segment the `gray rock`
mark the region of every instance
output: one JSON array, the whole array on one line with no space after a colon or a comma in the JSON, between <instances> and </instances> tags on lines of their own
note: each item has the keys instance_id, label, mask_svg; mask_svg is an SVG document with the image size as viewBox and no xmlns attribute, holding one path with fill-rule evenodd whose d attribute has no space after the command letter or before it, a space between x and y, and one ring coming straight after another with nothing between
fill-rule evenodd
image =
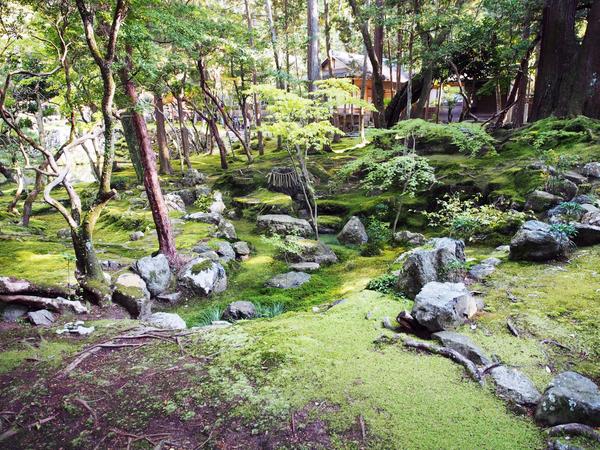
<instances>
[{"instance_id":1,"label":"gray rock","mask_svg":"<svg viewBox=\"0 0 600 450\"><path fill-rule=\"evenodd\" d=\"M85 327L83 321L77 321L75 322L70 322L65 324L62 329L57 329L56 332L59 336L60 335L67 333L71 335L88 336L96 330L94 326L89 327Z\"/></svg>"},{"instance_id":2,"label":"gray rock","mask_svg":"<svg viewBox=\"0 0 600 450\"><path fill-rule=\"evenodd\" d=\"M101 262L101 267L102 265L103 270L115 271L120 269L124 266L123 265L117 261L111 260L106 260Z\"/></svg>"},{"instance_id":3,"label":"gray rock","mask_svg":"<svg viewBox=\"0 0 600 450\"><path fill-rule=\"evenodd\" d=\"M368 236L366 230L364 226L358 217L352 216L344 226L341 231L337 236L338 241L343 244L356 245L360 245L365 244L368 240Z\"/></svg>"},{"instance_id":4,"label":"gray rock","mask_svg":"<svg viewBox=\"0 0 600 450\"><path fill-rule=\"evenodd\" d=\"M180 183L184 186L194 187L195 186L203 183L207 180L207 176L196 169L188 169L184 174L180 181Z\"/></svg>"},{"instance_id":5,"label":"gray rock","mask_svg":"<svg viewBox=\"0 0 600 450\"><path fill-rule=\"evenodd\" d=\"M222 215L225 211L226 207L223 201L222 194L218 191L214 191L213 196L214 202L210 205L209 210L210 213L214 213Z\"/></svg>"},{"instance_id":6,"label":"gray rock","mask_svg":"<svg viewBox=\"0 0 600 450\"><path fill-rule=\"evenodd\" d=\"M480 281L486 278L494 272L495 272L496 268L494 265L484 264L486 263L481 263L471 267L468 273L474 279Z\"/></svg>"},{"instance_id":7,"label":"gray rock","mask_svg":"<svg viewBox=\"0 0 600 450\"><path fill-rule=\"evenodd\" d=\"M232 246L229 242L219 242L218 245L216 252L223 260L227 262L236 258L236 254Z\"/></svg>"},{"instance_id":8,"label":"gray rock","mask_svg":"<svg viewBox=\"0 0 600 450\"><path fill-rule=\"evenodd\" d=\"M27 306L16 304L7 304L2 312L2 321L10 323L14 323L18 321L18 319L26 315L29 309Z\"/></svg>"},{"instance_id":9,"label":"gray rock","mask_svg":"<svg viewBox=\"0 0 600 450\"><path fill-rule=\"evenodd\" d=\"M129 272L125 272L118 276L114 283L114 288L112 298L113 302L121 305L135 318L145 317L150 314L151 310L150 293L147 288L144 280L137 274Z\"/></svg>"},{"instance_id":10,"label":"gray rock","mask_svg":"<svg viewBox=\"0 0 600 450\"><path fill-rule=\"evenodd\" d=\"M417 249L411 253L405 258L401 274L398 279L398 288L408 297L413 299L427 283L434 281L445 282L458 282L462 280L463 276L463 266L466 261L464 251L464 242L448 238L432 239L433 249Z\"/></svg>"},{"instance_id":11,"label":"gray rock","mask_svg":"<svg viewBox=\"0 0 600 450\"><path fill-rule=\"evenodd\" d=\"M157 300L173 305L178 304L182 297L182 292L173 292L171 293L164 293L160 294L157 296Z\"/></svg>"},{"instance_id":12,"label":"gray rock","mask_svg":"<svg viewBox=\"0 0 600 450\"><path fill-rule=\"evenodd\" d=\"M164 200L168 211L173 211L186 212L185 204L183 200L179 195L173 193L169 193L164 195Z\"/></svg>"},{"instance_id":13,"label":"gray rock","mask_svg":"<svg viewBox=\"0 0 600 450\"><path fill-rule=\"evenodd\" d=\"M479 347L468 337L462 334L450 331L442 331L434 333L432 337L441 342L443 346L447 347L456 351L477 365L487 365L491 363L491 361L485 354L483 350Z\"/></svg>"},{"instance_id":14,"label":"gray rock","mask_svg":"<svg viewBox=\"0 0 600 450\"><path fill-rule=\"evenodd\" d=\"M495 250L499 252L503 252L508 253L510 250L510 245L501 245L495 248Z\"/></svg>"},{"instance_id":15,"label":"gray rock","mask_svg":"<svg viewBox=\"0 0 600 450\"><path fill-rule=\"evenodd\" d=\"M267 281L266 285L269 287L284 289L295 288L300 286L311 280L311 275L301 272L290 271L286 273L274 276L274 277Z\"/></svg>"},{"instance_id":16,"label":"gray rock","mask_svg":"<svg viewBox=\"0 0 600 450\"><path fill-rule=\"evenodd\" d=\"M564 201L562 197L543 191L536 190L529 194L525 206L525 210L531 210L537 213L543 212Z\"/></svg>"},{"instance_id":17,"label":"gray rock","mask_svg":"<svg viewBox=\"0 0 600 450\"><path fill-rule=\"evenodd\" d=\"M563 223L573 221L579 221L586 212L584 208L582 207L577 210L570 208L566 208L570 203L562 203L550 209L547 213L548 218L550 223Z\"/></svg>"},{"instance_id":18,"label":"gray rock","mask_svg":"<svg viewBox=\"0 0 600 450\"><path fill-rule=\"evenodd\" d=\"M568 423L580 423L596 427L600 426L600 391L595 383L589 379L577 373L569 371L559 374L550 382L537 407L536 416L537 421L550 426Z\"/></svg>"},{"instance_id":19,"label":"gray rock","mask_svg":"<svg viewBox=\"0 0 600 450\"><path fill-rule=\"evenodd\" d=\"M155 296L165 291L169 286L172 274L170 268L168 260L165 255L159 254L153 257L151 256L144 257L135 262L133 266L134 270L138 273L145 282L148 290L153 296Z\"/></svg>"},{"instance_id":20,"label":"gray rock","mask_svg":"<svg viewBox=\"0 0 600 450\"><path fill-rule=\"evenodd\" d=\"M510 247L510 259L515 260L538 261L545 261L564 258L567 254L569 250L569 239L559 233L554 232L549 225L542 222L532 220L523 224L520 230L516 233L511 242Z\"/></svg>"},{"instance_id":21,"label":"gray rock","mask_svg":"<svg viewBox=\"0 0 600 450\"><path fill-rule=\"evenodd\" d=\"M216 236L220 238L231 240L237 240L237 234L234 225L229 221L223 218L218 225Z\"/></svg>"},{"instance_id":22,"label":"gray rock","mask_svg":"<svg viewBox=\"0 0 600 450\"><path fill-rule=\"evenodd\" d=\"M441 283L436 281L427 283L415 298L415 302L411 314L419 324L433 332L452 329L459 325L463 324L467 319L472 317L478 311L479 306L475 298L472 296L463 283Z\"/></svg>"},{"instance_id":23,"label":"gray rock","mask_svg":"<svg viewBox=\"0 0 600 450\"><path fill-rule=\"evenodd\" d=\"M299 245L300 249L299 253L295 254L287 254L287 260L297 263L304 262L309 262L316 263L320 265L326 265L335 263L339 260L336 255L330 247L320 241L308 240L296 240L296 244Z\"/></svg>"},{"instance_id":24,"label":"gray rock","mask_svg":"<svg viewBox=\"0 0 600 450\"><path fill-rule=\"evenodd\" d=\"M596 199L593 196L584 194L581 194L576 196L570 201L580 204L592 204L592 205L596 203Z\"/></svg>"},{"instance_id":25,"label":"gray rock","mask_svg":"<svg viewBox=\"0 0 600 450\"><path fill-rule=\"evenodd\" d=\"M176 330L182 330L188 328L185 322L178 314L162 312L156 312L147 317L145 321L154 326L158 328Z\"/></svg>"},{"instance_id":26,"label":"gray rock","mask_svg":"<svg viewBox=\"0 0 600 450\"><path fill-rule=\"evenodd\" d=\"M227 287L227 276L225 270L222 265L218 263L205 258L196 258L186 264L182 270L179 277L180 282L189 289L198 294L207 296L213 293L218 293L224 291Z\"/></svg>"},{"instance_id":27,"label":"gray rock","mask_svg":"<svg viewBox=\"0 0 600 450\"><path fill-rule=\"evenodd\" d=\"M261 215L257 217L257 227L259 231L266 232L270 234L275 234L286 235L290 234L304 237L308 237L313 234L313 230L308 220L295 218L288 215L278 214L269 214L267 215Z\"/></svg>"},{"instance_id":28,"label":"gray rock","mask_svg":"<svg viewBox=\"0 0 600 450\"><path fill-rule=\"evenodd\" d=\"M188 214L183 217L184 220L188 220L192 221L217 225L224 219L220 214L215 213L199 212Z\"/></svg>"},{"instance_id":29,"label":"gray rock","mask_svg":"<svg viewBox=\"0 0 600 450\"><path fill-rule=\"evenodd\" d=\"M60 239L70 239L71 237L71 232L69 228L64 228L59 230L58 229L57 236Z\"/></svg>"},{"instance_id":30,"label":"gray rock","mask_svg":"<svg viewBox=\"0 0 600 450\"><path fill-rule=\"evenodd\" d=\"M578 192L578 186L574 182L567 179L553 179L553 181L548 185L547 190L550 193L554 195L559 196L565 199L570 199L576 196Z\"/></svg>"},{"instance_id":31,"label":"gray rock","mask_svg":"<svg viewBox=\"0 0 600 450\"><path fill-rule=\"evenodd\" d=\"M581 220L581 223L594 226L600 226L600 212L595 212L591 211L584 214Z\"/></svg>"},{"instance_id":32,"label":"gray rock","mask_svg":"<svg viewBox=\"0 0 600 450\"><path fill-rule=\"evenodd\" d=\"M493 257L489 257L481 261L482 264L490 265L495 267L501 264L502 262L502 260L498 258Z\"/></svg>"},{"instance_id":33,"label":"gray rock","mask_svg":"<svg viewBox=\"0 0 600 450\"><path fill-rule=\"evenodd\" d=\"M230 321L242 320L247 319L252 319L257 317L257 313L255 305L249 301L237 301L229 304L223 313L222 319Z\"/></svg>"},{"instance_id":34,"label":"gray rock","mask_svg":"<svg viewBox=\"0 0 600 450\"><path fill-rule=\"evenodd\" d=\"M54 321L56 320L54 315L50 311L46 310L40 310L36 311L32 311L27 313L27 317L31 323L35 326L51 326Z\"/></svg>"},{"instance_id":35,"label":"gray rock","mask_svg":"<svg viewBox=\"0 0 600 450\"><path fill-rule=\"evenodd\" d=\"M222 259L221 258L217 252L212 250L208 250L210 251L200 252L198 255L198 257L209 259L213 261L219 261Z\"/></svg>"},{"instance_id":36,"label":"gray rock","mask_svg":"<svg viewBox=\"0 0 600 450\"><path fill-rule=\"evenodd\" d=\"M241 259L246 259L250 254L250 248L247 242L243 241L240 241L233 243L232 246L237 257Z\"/></svg>"},{"instance_id":37,"label":"gray rock","mask_svg":"<svg viewBox=\"0 0 600 450\"><path fill-rule=\"evenodd\" d=\"M144 237L144 233L141 231L136 231L130 234L130 240L132 241L136 241L141 239Z\"/></svg>"},{"instance_id":38,"label":"gray rock","mask_svg":"<svg viewBox=\"0 0 600 450\"><path fill-rule=\"evenodd\" d=\"M510 368L506 366L499 366L492 369L490 373L496 385L496 394L512 403L523 406L534 406L539 402L541 395L531 380L518 370L514 368Z\"/></svg>"},{"instance_id":39,"label":"gray rock","mask_svg":"<svg viewBox=\"0 0 600 450\"><path fill-rule=\"evenodd\" d=\"M394 234L394 241L397 243L407 245L416 246L423 245L426 241L425 236L419 233L415 233L408 231L401 231Z\"/></svg>"},{"instance_id":40,"label":"gray rock","mask_svg":"<svg viewBox=\"0 0 600 450\"><path fill-rule=\"evenodd\" d=\"M209 195L211 191L209 187L201 185L189 188L177 190L172 192L174 194L179 195L186 206L192 206L198 198L204 195Z\"/></svg>"},{"instance_id":41,"label":"gray rock","mask_svg":"<svg viewBox=\"0 0 600 450\"><path fill-rule=\"evenodd\" d=\"M320 269L320 264L313 262L302 262L298 263L294 263L288 266L291 270L295 271L304 272L312 272L316 271Z\"/></svg>"},{"instance_id":42,"label":"gray rock","mask_svg":"<svg viewBox=\"0 0 600 450\"><path fill-rule=\"evenodd\" d=\"M592 162L585 164L585 165L582 170L583 175L594 178L600 178L600 162Z\"/></svg>"},{"instance_id":43,"label":"gray rock","mask_svg":"<svg viewBox=\"0 0 600 450\"><path fill-rule=\"evenodd\" d=\"M564 178L578 185L580 184L587 183L587 178L584 176L574 171L566 171L563 175Z\"/></svg>"},{"instance_id":44,"label":"gray rock","mask_svg":"<svg viewBox=\"0 0 600 450\"><path fill-rule=\"evenodd\" d=\"M198 253L205 253L203 252L213 251L213 248L206 243L202 242L201 242L197 244L192 248L192 250L193 252Z\"/></svg>"},{"instance_id":45,"label":"gray rock","mask_svg":"<svg viewBox=\"0 0 600 450\"><path fill-rule=\"evenodd\" d=\"M572 238L577 246L591 246L595 245L600 244L600 226L596 226L588 224L577 223L573 225L575 226L576 233Z\"/></svg>"}]
</instances>

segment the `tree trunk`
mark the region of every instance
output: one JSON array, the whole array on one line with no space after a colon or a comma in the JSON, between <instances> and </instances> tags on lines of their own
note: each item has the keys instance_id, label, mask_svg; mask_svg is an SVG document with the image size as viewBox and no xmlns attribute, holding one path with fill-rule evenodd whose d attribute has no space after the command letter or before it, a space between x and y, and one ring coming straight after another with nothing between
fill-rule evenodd
<instances>
[{"instance_id":1,"label":"tree trunk","mask_svg":"<svg viewBox=\"0 0 600 450\"><path fill-rule=\"evenodd\" d=\"M326 50L327 58L329 62L328 67L329 77L333 78L332 54L331 53L331 22L330 15L329 0L324 0L324 17L325 25L324 29L325 35L325 46Z\"/></svg>"},{"instance_id":2,"label":"tree trunk","mask_svg":"<svg viewBox=\"0 0 600 450\"><path fill-rule=\"evenodd\" d=\"M164 114L164 106L162 96L160 93L154 93L154 107L156 126L156 131L160 169L160 174L167 175L172 174L172 169L170 161L170 155L168 147L167 137Z\"/></svg>"},{"instance_id":3,"label":"tree trunk","mask_svg":"<svg viewBox=\"0 0 600 450\"><path fill-rule=\"evenodd\" d=\"M159 245L159 251L167 257L171 266L175 267L179 266L181 261L176 249L171 223L168 214L168 210L164 200L158 176L155 153L152 149L151 142L147 129L146 123L142 115L136 111L135 106L139 103L135 85L130 75L130 68L124 67L121 72L121 78L125 92L131 104L131 119L139 145L141 161L143 168L143 180L156 229Z\"/></svg>"},{"instance_id":4,"label":"tree trunk","mask_svg":"<svg viewBox=\"0 0 600 450\"><path fill-rule=\"evenodd\" d=\"M134 128L132 116L128 113L123 113L121 116L121 122L131 161L136 175L137 181L140 184L143 180L143 171L139 145L140 145L136 135L136 131Z\"/></svg>"},{"instance_id":5,"label":"tree trunk","mask_svg":"<svg viewBox=\"0 0 600 450\"><path fill-rule=\"evenodd\" d=\"M527 103L527 91L529 79L529 58L532 52L528 52L523 61L522 59L520 70L522 70L523 74L519 79L517 91L517 99L513 113L513 118L512 122L514 127L517 128L522 127L525 121L525 114ZM530 33L530 26L527 24L523 33L523 39L525 40L529 39Z\"/></svg>"},{"instance_id":6,"label":"tree trunk","mask_svg":"<svg viewBox=\"0 0 600 450\"><path fill-rule=\"evenodd\" d=\"M402 88L397 92L388 105L385 111L385 115L386 127L389 128L393 127L399 120L403 112L409 103L410 105L419 99L422 89L422 74L418 74L412 77L410 85L411 87L411 94L409 98L408 92L409 82L405 83Z\"/></svg>"},{"instance_id":7,"label":"tree trunk","mask_svg":"<svg viewBox=\"0 0 600 450\"><path fill-rule=\"evenodd\" d=\"M181 142L184 159L187 168L191 170L192 166L190 159L190 151L188 131L187 127L185 125L185 111L183 105L183 101L182 96L179 94L175 96L177 105L178 115L178 119L181 137Z\"/></svg>"},{"instance_id":8,"label":"tree trunk","mask_svg":"<svg viewBox=\"0 0 600 450\"><path fill-rule=\"evenodd\" d=\"M317 0L307 0L307 20L308 42L307 67L308 87L308 91L312 92L316 90L316 85L313 83L320 78L319 45L318 14L318 4Z\"/></svg>"},{"instance_id":9,"label":"tree trunk","mask_svg":"<svg viewBox=\"0 0 600 450\"><path fill-rule=\"evenodd\" d=\"M228 168L227 155L227 151L224 143L220 136L220 135L216 120L215 118L211 116L208 121L209 126L211 131L211 134L215 141L219 150L220 156L220 162L222 170L227 170Z\"/></svg>"},{"instance_id":10,"label":"tree trunk","mask_svg":"<svg viewBox=\"0 0 600 450\"><path fill-rule=\"evenodd\" d=\"M572 63L577 44L575 38L575 18L578 0L547 0L544 7L541 31L542 36L532 109L530 116L533 122L550 116L556 111L560 97L569 94L561 91L561 85L565 77L573 70Z\"/></svg>"}]
</instances>

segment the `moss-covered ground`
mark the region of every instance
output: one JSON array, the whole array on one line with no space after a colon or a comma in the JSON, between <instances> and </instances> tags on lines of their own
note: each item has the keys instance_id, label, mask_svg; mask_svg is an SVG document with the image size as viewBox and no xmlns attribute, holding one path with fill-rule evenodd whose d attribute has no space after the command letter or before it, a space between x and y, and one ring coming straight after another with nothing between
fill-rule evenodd
<instances>
[{"instance_id":1,"label":"moss-covered ground","mask_svg":"<svg viewBox=\"0 0 600 450\"><path fill-rule=\"evenodd\" d=\"M490 383L484 389L467 379L460 367L443 358L410 352L397 344L376 345L374 341L387 332L380 327L382 318L411 307L410 300L365 290L369 280L397 268L393 262L405 249L386 247L380 256L363 257L356 248L340 246L332 235L321 238L335 250L341 262L314 272L310 282L295 290L266 289L265 280L286 270L286 264L275 257L276 248L256 234L253 217L259 212L290 208L289 197L267 191L263 179L271 166L286 164L286 152L277 152L271 140L265 155L249 166L239 157L231 161L230 174L244 173L246 178L227 199L243 210L242 218L233 221L240 239L248 241L253 251L249 260L228 266L229 290L209 298L190 298L173 308L191 326L208 323L232 300L249 300L266 307L282 307L284 313L273 318L241 322L230 328L185 336L181 347L158 340L145 341L143 347L104 350L69 376L71 390L54 376L79 351L135 325L132 321L89 318L98 331L89 338L77 339L56 336L55 331L15 325L0 329L0 385L1 409L23 408L6 422L27 425L55 414L55 418L16 436L14 448L58 448L93 448L104 438L99 448L119 448L127 446L126 433L149 436L168 430L178 448L257 448L268 444L275 448L455 448L518 449L545 448L545 436L527 415L514 414L493 393ZM600 314L600 248L578 249L567 262L548 264L516 263L488 247L468 247L468 256L474 261L495 255L504 261L487 281L471 287L483 294L486 307L473 324L460 329L501 361L522 368L542 391L553 374L566 369L576 370L600 382L600 333L597 325ZM0 274L52 283L66 283L73 268L70 241L56 235L65 226L61 217L43 204L35 204L34 226L28 231L16 224L17 218L4 214L0 218ZM541 173L527 166L537 158L534 147L511 140L494 154L474 158L459 154L429 155L443 186L469 188L493 196L504 196L518 202L541 183ZM157 240L149 227L143 240L129 241L130 233L151 223L150 212L132 203L141 193L130 168L116 174L125 187L99 223L94 238L101 258L129 263L156 250ZM335 144L334 152L310 156L322 182L318 187L326 226L338 227L351 214L369 215L388 201L388 196L367 194L351 184L332 191L326 181L345 163L365 150L354 140ZM180 221L181 213L173 213L178 249L185 254L199 241L214 242L211 225ZM209 180L223 191L232 181L220 172L217 156L195 156L194 166L209 175ZM556 147L557 153L577 152L584 163L600 153L600 147L579 141ZM3 184L0 209L6 209L13 187ZM160 438L134 440L134 448L153 447ZM423 220L410 211L403 219L414 226L423 226ZM429 204L431 192L415 198L412 208ZM509 317L520 331L520 337L512 336L505 325ZM75 398L84 398L96 413L95 419ZM176 175L163 179L166 187L176 180Z\"/></svg>"}]
</instances>

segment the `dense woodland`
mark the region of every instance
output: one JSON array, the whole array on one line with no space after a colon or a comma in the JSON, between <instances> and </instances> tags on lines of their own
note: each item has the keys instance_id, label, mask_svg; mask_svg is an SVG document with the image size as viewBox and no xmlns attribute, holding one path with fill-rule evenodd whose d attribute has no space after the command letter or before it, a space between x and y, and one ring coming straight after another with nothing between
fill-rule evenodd
<instances>
[{"instance_id":1,"label":"dense woodland","mask_svg":"<svg viewBox=\"0 0 600 450\"><path fill-rule=\"evenodd\" d=\"M0 0L0 447L20 449L206 448L591 449L600 447L600 43L600 0Z\"/></svg>"}]
</instances>

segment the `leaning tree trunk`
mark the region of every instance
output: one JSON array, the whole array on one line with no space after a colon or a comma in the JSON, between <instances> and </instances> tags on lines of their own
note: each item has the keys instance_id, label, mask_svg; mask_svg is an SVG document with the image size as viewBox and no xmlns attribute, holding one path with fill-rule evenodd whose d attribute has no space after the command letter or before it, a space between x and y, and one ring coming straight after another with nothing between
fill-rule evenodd
<instances>
[{"instance_id":1,"label":"leaning tree trunk","mask_svg":"<svg viewBox=\"0 0 600 450\"><path fill-rule=\"evenodd\" d=\"M156 163L156 155L152 149L151 142L144 117L134 109L138 102L136 87L129 73L130 69L124 68L120 73L125 92L132 105L131 116L133 126L139 145L143 174L143 180L156 229L159 245L159 251L167 257L171 266L177 267L181 263L177 252L171 224L159 181Z\"/></svg>"},{"instance_id":2,"label":"leaning tree trunk","mask_svg":"<svg viewBox=\"0 0 600 450\"><path fill-rule=\"evenodd\" d=\"M209 127L213 138L216 143L219 150L220 158L220 164L222 169L224 170L228 169L227 155L227 151L224 143L220 135L217 123L215 118L211 116L208 121Z\"/></svg>"},{"instance_id":3,"label":"leaning tree trunk","mask_svg":"<svg viewBox=\"0 0 600 450\"><path fill-rule=\"evenodd\" d=\"M154 93L154 106L156 126L156 131L158 150L159 158L160 174L167 175L172 174L172 169L170 161L170 155L168 147L164 113L164 106L162 96L160 93Z\"/></svg>"},{"instance_id":4,"label":"leaning tree trunk","mask_svg":"<svg viewBox=\"0 0 600 450\"><path fill-rule=\"evenodd\" d=\"M128 113L123 113L121 116L121 122L126 143L129 151L130 157L136 176L138 184L143 181L143 171L140 152L139 143L136 135L136 131L134 128L132 115Z\"/></svg>"},{"instance_id":5,"label":"leaning tree trunk","mask_svg":"<svg viewBox=\"0 0 600 450\"><path fill-rule=\"evenodd\" d=\"M407 101L408 97L408 83L405 83L400 90L398 90L385 110L385 117L386 127L389 128L393 127L399 120L408 103ZM412 79L411 103L413 103L419 99L421 95L423 84L422 74L417 74Z\"/></svg>"},{"instance_id":6,"label":"leaning tree trunk","mask_svg":"<svg viewBox=\"0 0 600 450\"><path fill-rule=\"evenodd\" d=\"M187 168L191 170L192 166L190 159L190 149L188 131L187 127L185 125L185 113L183 105L183 100L180 95L175 95L176 100L178 113L178 117L181 139L181 145L182 147L184 160Z\"/></svg>"}]
</instances>

